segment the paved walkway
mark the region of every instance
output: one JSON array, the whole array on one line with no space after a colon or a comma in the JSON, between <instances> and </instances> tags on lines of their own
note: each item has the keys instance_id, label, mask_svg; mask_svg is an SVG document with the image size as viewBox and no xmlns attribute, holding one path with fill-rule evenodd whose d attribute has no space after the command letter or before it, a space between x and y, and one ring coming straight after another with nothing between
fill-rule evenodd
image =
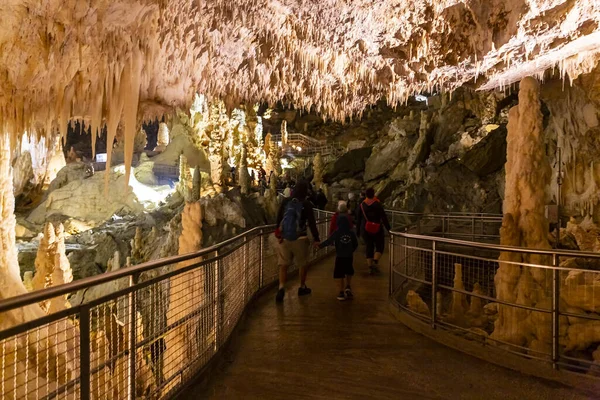
<instances>
[{"instance_id":1,"label":"paved walkway","mask_svg":"<svg viewBox=\"0 0 600 400\"><path fill-rule=\"evenodd\" d=\"M311 268L308 279L313 295L297 298L297 280L293 281L282 305L276 305L274 299L275 291L269 292L255 303L225 355L225 361L210 379L208 385L193 387L181 397L187 399L209 398L216 399L507 399L582 399L591 397L553 381L545 381L493 365L443 346L410 330L397 321L389 311L387 296L387 275L372 277L367 274L364 260L357 253L354 301L338 302L332 277L333 258Z\"/></svg>"}]
</instances>

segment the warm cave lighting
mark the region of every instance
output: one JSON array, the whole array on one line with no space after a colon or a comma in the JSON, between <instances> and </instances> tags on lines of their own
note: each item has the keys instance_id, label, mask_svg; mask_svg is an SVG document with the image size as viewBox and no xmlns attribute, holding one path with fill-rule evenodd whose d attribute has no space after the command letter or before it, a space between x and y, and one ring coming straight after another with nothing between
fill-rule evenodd
<instances>
[{"instance_id":1,"label":"warm cave lighting","mask_svg":"<svg viewBox=\"0 0 600 400\"><path fill-rule=\"evenodd\" d=\"M306 395L317 398L370 397L446 397L538 399L589 398L600 386L600 0L0 0L0 400L41 399L170 399L191 387L181 398L285 398ZM506 366L519 366L517 373L465 356L460 349ZM373 355L369 343L385 344L385 356ZM232 354L226 372L217 366ZM305 181L315 189L304 199ZM272 366L283 366L283 374L271 374ZM300 385L289 385L289 377L300 377ZM447 350L434 341L454 344ZM402 370L410 379L395 379Z\"/></svg>"}]
</instances>

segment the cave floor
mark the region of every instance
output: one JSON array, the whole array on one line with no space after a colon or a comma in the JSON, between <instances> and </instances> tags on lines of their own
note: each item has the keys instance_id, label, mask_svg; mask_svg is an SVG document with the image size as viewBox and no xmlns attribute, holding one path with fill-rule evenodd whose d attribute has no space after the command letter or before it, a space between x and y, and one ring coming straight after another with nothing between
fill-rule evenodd
<instances>
[{"instance_id":1,"label":"cave floor","mask_svg":"<svg viewBox=\"0 0 600 400\"><path fill-rule=\"evenodd\" d=\"M179 397L185 399L211 398L216 399L485 399L582 399L590 396L556 382L543 380L500 367L451 349L410 330L395 319L390 310L387 297L388 283L387 274L369 276L361 247L355 255L354 301L337 301L333 278L333 257L311 267L307 282L314 292L309 296L297 298L298 278L290 281L283 305L277 305L274 300L275 290L270 291L257 300L251 307L233 339L226 349L223 358L206 382L191 387ZM388 259L384 256L382 270L386 270Z\"/></svg>"}]
</instances>

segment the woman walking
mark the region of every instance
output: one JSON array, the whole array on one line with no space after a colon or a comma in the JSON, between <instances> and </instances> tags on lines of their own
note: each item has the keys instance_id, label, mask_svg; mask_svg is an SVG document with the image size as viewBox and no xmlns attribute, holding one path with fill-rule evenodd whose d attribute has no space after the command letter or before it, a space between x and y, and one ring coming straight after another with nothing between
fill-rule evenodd
<instances>
[{"instance_id":1,"label":"woman walking","mask_svg":"<svg viewBox=\"0 0 600 400\"><path fill-rule=\"evenodd\" d=\"M366 199L361 203L357 214L359 219L358 224L366 245L366 252L367 264L370 269L371 274L379 273L378 263L384 250L384 234L383 227L385 227L389 232L391 228L384 209L380 202L375 196L375 192L373 188L366 189Z\"/></svg>"}]
</instances>

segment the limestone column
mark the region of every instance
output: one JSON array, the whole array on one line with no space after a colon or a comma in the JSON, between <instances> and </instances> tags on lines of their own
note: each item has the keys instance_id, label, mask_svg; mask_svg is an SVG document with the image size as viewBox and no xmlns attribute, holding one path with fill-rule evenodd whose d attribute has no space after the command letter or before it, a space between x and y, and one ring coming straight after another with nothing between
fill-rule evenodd
<instances>
[{"instance_id":1,"label":"limestone column","mask_svg":"<svg viewBox=\"0 0 600 400\"><path fill-rule=\"evenodd\" d=\"M320 189L323 184L323 175L324 165L322 157L320 153L319 153L314 157L313 164L313 173L314 171L313 184L314 184L316 189Z\"/></svg>"},{"instance_id":2,"label":"limestone column","mask_svg":"<svg viewBox=\"0 0 600 400\"><path fill-rule=\"evenodd\" d=\"M40 398L57 388L57 383L65 383L68 375L76 373L79 369L78 360L71 358L76 344L73 338L77 336L75 329L69 330L70 335L64 333L64 324L53 324L35 331L28 335L22 335L15 340L6 341L3 345L4 357L0 372L1 385L6 393L13 393L13 385L17 385L16 398L26 398L28 394L25 382L27 376L32 388L31 381L38 382ZM0 132L0 255L0 300L27 293L26 289L20 277L15 237L14 198L13 194L10 141L9 134L5 132ZM0 329L6 329L46 315L37 304L5 312L0 314Z\"/></svg>"},{"instance_id":3,"label":"limestone column","mask_svg":"<svg viewBox=\"0 0 600 400\"><path fill-rule=\"evenodd\" d=\"M511 109L509 113L507 144L506 179L503 222L500 232L500 240L502 245L547 249L551 248L547 239L549 225L545 217L546 191L550 184L551 168L545 152L544 137L539 89L539 83L529 76L520 82L519 104ZM546 270L521 266L519 263L549 264L549 257L505 252L500 255L500 265L495 277L496 296L500 300L530 306L550 308L551 275ZM538 324L532 323L532 313L525 310L498 304L498 316L491 338L533 348L537 350L549 351L551 342L550 323ZM535 314L534 318L539 320L540 316Z\"/></svg>"},{"instance_id":4,"label":"limestone column","mask_svg":"<svg viewBox=\"0 0 600 400\"><path fill-rule=\"evenodd\" d=\"M248 194L250 190L250 177L248 171L247 148L245 144L242 144L242 151L238 170L239 178L239 182L241 189L241 194Z\"/></svg>"}]
</instances>

